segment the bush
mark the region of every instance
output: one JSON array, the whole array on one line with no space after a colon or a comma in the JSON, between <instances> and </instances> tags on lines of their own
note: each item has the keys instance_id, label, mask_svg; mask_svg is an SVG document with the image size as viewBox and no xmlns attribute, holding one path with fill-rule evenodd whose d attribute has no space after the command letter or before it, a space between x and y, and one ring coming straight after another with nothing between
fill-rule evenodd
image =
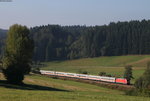
<instances>
[{"instance_id":1,"label":"bush","mask_svg":"<svg viewBox=\"0 0 150 101\"><path fill-rule=\"evenodd\" d=\"M112 77L112 75L110 74L105 75L108 77Z\"/></svg>"},{"instance_id":2,"label":"bush","mask_svg":"<svg viewBox=\"0 0 150 101\"><path fill-rule=\"evenodd\" d=\"M99 72L99 74L97 75L102 76L106 76L106 72Z\"/></svg>"},{"instance_id":3,"label":"bush","mask_svg":"<svg viewBox=\"0 0 150 101\"><path fill-rule=\"evenodd\" d=\"M126 94L133 95L135 95L133 94L140 96L146 96L150 97L150 62L147 63L147 68L142 76L136 80L134 86L136 87L135 91L131 91Z\"/></svg>"},{"instance_id":4,"label":"bush","mask_svg":"<svg viewBox=\"0 0 150 101\"><path fill-rule=\"evenodd\" d=\"M99 72L99 74L97 75L102 76L113 77L111 74L106 74L106 72Z\"/></svg>"},{"instance_id":5,"label":"bush","mask_svg":"<svg viewBox=\"0 0 150 101\"><path fill-rule=\"evenodd\" d=\"M136 80L135 85L136 88L139 89L149 89L150 91L149 85L150 87L150 62L147 63L147 68L144 73L140 78Z\"/></svg>"},{"instance_id":6,"label":"bush","mask_svg":"<svg viewBox=\"0 0 150 101\"><path fill-rule=\"evenodd\" d=\"M87 71L83 71L82 74L88 74L88 72Z\"/></svg>"},{"instance_id":7,"label":"bush","mask_svg":"<svg viewBox=\"0 0 150 101\"><path fill-rule=\"evenodd\" d=\"M135 82L134 86L138 89L141 89L143 85L143 77L139 77L141 78L138 78Z\"/></svg>"},{"instance_id":8,"label":"bush","mask_svg":"<svg viewBox=\"0 0 150 101\"><path fill-rule=\"evenodd\" d=\"M88 72L86 71L79 70L79 72L78 70L79 74L88 74Z\"/></svg>"},{"instance_id":9,"label":"bush","mask_svg":"<svg viewBox=\"0 0 150 101\"><path fill-rule=\"evenodd\" d=\"M40 69L38 67L34 68L36 67L32 68L31 67L31 71L32 73L41 74Z\"/></svg>"}]
</instances>

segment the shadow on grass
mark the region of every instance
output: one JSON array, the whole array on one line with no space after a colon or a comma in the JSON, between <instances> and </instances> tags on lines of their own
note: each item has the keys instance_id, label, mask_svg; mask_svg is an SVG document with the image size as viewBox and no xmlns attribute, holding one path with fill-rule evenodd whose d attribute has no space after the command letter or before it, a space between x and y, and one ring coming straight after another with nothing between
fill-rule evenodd
<instances>
[{"instance_id":1,"label":"shadow on grass","mask_svg":"<svg viewBox=\"0 0 150 101\"><path fill-rule=\"evenodd\" d=\"M4 80L0 80L0 86L7 88L15 89L26 90L37 90L50 91L59 91L70 92L67 90L60 89L49 87L37 85L27 84L18 85L10 84L6 81Z\"/></svg>"}]
</instances>

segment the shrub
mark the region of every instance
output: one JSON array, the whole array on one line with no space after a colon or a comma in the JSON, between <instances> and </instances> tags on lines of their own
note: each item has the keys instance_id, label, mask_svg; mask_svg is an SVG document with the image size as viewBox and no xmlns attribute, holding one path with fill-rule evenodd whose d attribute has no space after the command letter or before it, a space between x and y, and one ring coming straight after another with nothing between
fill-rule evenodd
<instances>
[{"instance_id":1,"label":"shrub","mask_svg":"<svg viewBox=\"0 0 150 101\"><path fill-rule=\"evenodd\" d=\"M106 72L99 72L99 74L97 75L102 76L106 76Z\"/></svg>"},{"instance_id":2,"label":"shrub","mask_svg":"<svg viewBox=\"0 0 150 101\"><path fill-rule=\"evenodd\" d=\"M138 96L146 96L150 97L150 62L147 63L147 68L142 76L138 78L135 82L134 86L136 87L135 91L131 92L128 92L128 94L132 95L136 92Z\"/></svg>"},{"instance_id":3,"label":"shrub","mask_svg":"<svg viewBox=\"0 0 150 101\"><path fill-rule=\"evenodd\" d=\"M79 70L79 72L78 70L79 74L88 74L88 72L86 71Z\"/></svg>"},{"instance_id":4,"label":"shrub","mask_svg":"<svg viewBox=\"0 0 150 101\"><path fill-rule=\"evenodd\" d=\"M40 73L40 69L37 67L33 67L35 68L31 68L31 72L38 74L42 74Z\"/></svg>"},{"instance_id":5,"label":"shrub","mask_svg":"<svg viewBox=\"0 0 150 101\"><path fill-rule=\"evenodd\" d=\"M108 77L112 77L112 75L110 74L105 75Z\"/></svg>"},{"instance_id":6,"label":"shrub","mask_svg":"<svg viewBox=\"0 0 150 101\"><path fill-rule=\"evenodd\" d=\"M83 71L82 74L88 74L88 72L87 71Z\"/></svg>"},{"instance_id":7,"label":"shrub","mask_svg":"<svg viewBox=\"0 0 150 101\"><path fill-rule=\"evenodd\" d=\"M149 89L150 91L149 85L150 87L150 62L147 63L147 68L144 73L140 78L136 80L135 85L136 88L139 89Z\"/></svg>"}]
</instances>

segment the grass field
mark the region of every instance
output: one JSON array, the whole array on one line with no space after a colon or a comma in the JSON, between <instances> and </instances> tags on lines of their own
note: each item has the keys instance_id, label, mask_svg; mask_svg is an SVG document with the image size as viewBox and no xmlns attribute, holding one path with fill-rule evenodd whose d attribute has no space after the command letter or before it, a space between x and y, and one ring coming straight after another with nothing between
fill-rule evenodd
<instances>
[{"instance_id":1,"label":"grass field","mask_svg":"<svg viewBox=\"0 0 150 101\"><path fill-rule=\"evenodd\" d=\"M44 77L36 75L32 75L30 76L26 76L26 78L24 81L27 85L23 87L7 84L5 82L2 76L0 76L0 101L150 101L150 98L146 97L142 97L130 96L125 95L124 92L100 87L93 85L82 83L71 81L54 79L46 77Z\"/></svg>"},{"instance_id":2,"label":"grass field","mask_svg":"<svg viewBox=\"0 0 150 101\"><path fill-rule=\"evenodd\" d=\"M97 86L95 85L87 84L73 81L54 79L37 75L32 75L26 76L25 80L24 81L26 85L22 86L24 87L8 84L7 84L2 74L0 74L0 101L150 101L150 98L146 97L130 96L125 95L125 92L121 91L114 90ZM118 76L122 77L124 70L124 66L130 64L134 65L133 66L133 74L135 78L138 78L144 71L146 66L146 62L150 60L150 56L149 55L146 55L142 56L117 56L111 57L91 58L83 59L67 61L59 61L47 62L45 67L41 69L59 71L72 72L87 71L91 74L95 74L95 75L102 71ZM134 81L136 80L132 80L132 84Z\"/></svg>"},{"instance_id":3,"label":"grass field","mask_svg":"<svg viewBox=\"0 0 150 101\"><path fill-rule=\"evenodd\" d=\"M98 75L99 72L106 72L107 74L111 74L118 77L122 77L124 72L124 66L127 65L132 65L133 67L133 75L135 79L132 80L133 83L140 75L142 75L146 67L147 62L150 61L150 55L134 55L130 56L119 56L105 57L91 58L79 59L75 60L61 61L55 61L43 63L47 65L42 68L42 69L47 70L59 71L70 72L79 73L79 71L88 71L90 75L91 74Z\"/></svg>"}]
</instances>

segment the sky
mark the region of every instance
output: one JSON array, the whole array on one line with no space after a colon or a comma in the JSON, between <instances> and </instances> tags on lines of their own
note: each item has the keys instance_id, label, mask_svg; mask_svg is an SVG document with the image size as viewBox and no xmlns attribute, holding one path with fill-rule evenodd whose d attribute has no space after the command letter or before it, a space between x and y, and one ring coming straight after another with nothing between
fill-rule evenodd
<instances>
[{"instance_id":1,"label":"sky","mask_svg":"<svg viewBox=\"0 0 150 101\"><path fill-rule=\"evenodd\" d=\"M6 0L0 0L0 24L0 28L7 29L13 24L20 24L28 26L26 27L31 27L50 24L69 25L85 25L89 26L109 24L111 22L124 21L139 20L146 19L146 20L150 19L150 0L12 0L12 2L1 2Z\"/></svg>"}]
</instances>

